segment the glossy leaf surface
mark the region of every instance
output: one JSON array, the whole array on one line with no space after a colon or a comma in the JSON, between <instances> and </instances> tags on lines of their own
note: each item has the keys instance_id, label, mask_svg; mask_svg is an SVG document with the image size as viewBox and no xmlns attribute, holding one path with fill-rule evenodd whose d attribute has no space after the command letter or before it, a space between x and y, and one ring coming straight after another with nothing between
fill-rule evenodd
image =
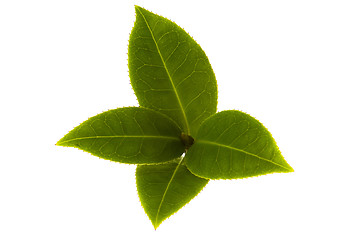
<instances>
[{"instance_id":1,"label":"glossy leaf surface","mask_svg":"<svg viewBox=\"0 0 361 240\"><path fill-rule=\"evenodd\" d=\"M131 83L141 106L154 109L163 113L169 116L176 121L187 135L194 135L198 129L203 120L215 113L217 105L217 88L215 76L207 57L199 45L181 28L169 20L136 6L136 21L130 37L128 55Z\"/></svg>"},{"instance_id":2,"label":"glossy leaf surface","mask_svg":"<svg viewBox=\"0 0 361 240\"><path fill-rule=\"evenodd\" d=\"M180 156L184 151L184 145L181 141L180 137L181 131L177 125L168 117L153 110L142 108L128 107L130 108L121 108L108 111L97 115L87 120L71 131L58 142L57 145L69 147L75 147L102 158L125 163L158 163L168 161Z\"/></svg>"},{"instance_id":3,"label":"glossy leaf surface","mask_svg":"<svg viewBox=\"0 0 361 240\"><path fill-rule=\"evenodd\" d=\"M172 162L156 165L138 165L136 173L136 180L139 197L143 207L155 228L159 226L161 222L180 209L199 193L208 182L209 180L197 177L190 172L182 162Z\"/></svg>"},{"instance_id":4,"label":"glossy leaf surface","mask_svg":"<svg viewBox=\"0 0 361 240\"><path fill-rule=\"evenodd\" d=\"M278 172L292 172L293 170L284 159L270 133L259 121L247 114L237 111L224 111L214 115L206 120L200 128L198 133L195 137L195 141L186 154L185 159L186 164L190 171L198 176L213 179L230 179L243 178L261 175Z\"/></svg>"}]
</instances>

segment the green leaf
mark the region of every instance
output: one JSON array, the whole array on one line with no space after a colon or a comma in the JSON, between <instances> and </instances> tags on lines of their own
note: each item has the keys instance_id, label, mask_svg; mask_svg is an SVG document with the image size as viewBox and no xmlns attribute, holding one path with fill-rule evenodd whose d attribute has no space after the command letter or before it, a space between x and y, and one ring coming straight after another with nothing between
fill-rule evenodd
<instances>
[{"instance_id":1,"label":"green leaf","mask_svg":"<svg viewBox=\"0 0 361 240\"><path fill-rule=\"evenodd\" d=\"M217 85L214 73L207 57L199 45L181 28L169 20L136 6L136 20L130 36L128 54L129 72L131 83L141 107L122 108L108 111L90 118L72 130L56 144L60 146L75 147L102 158L123 163L138 164L136 172L136 183L140 200L155 229L167 218L179 210L198 194L211 179L237 179L278 172L292 172L293 170L284 159L271 135L263 125L251 116L238 111L226 111L217 113Z\"/></svg>"},{"instance_id":2,"label":"green leaf","mask_svg":"<svg viewBox=\"0 0 361 240\"><path fill-rule=\"evenodd\" d=\"M130 37L128 54L129 68L129 72L132 85L140 105L149 108L159 111L169 116L176 121L187 135L195 135L201 123L208 117L216 112L217 102L217 86L214 73L207 57L199 45L181 28L174 23L167 19L152 13L140 7L136 6L136 21Z\"/></svg>"},{"instance_id":3,"label":"green leaf","mask_svg":"<svg viewBox=\"0 0 361 240\"><path fill-rule=\"evenodd\" d=\"M224 111L214 115L206 120L200 128L193 144L185 155L185 162L190 171L198 176L213 179L230 179L243 178L261 175L278 172L293 172L292 167L287 164L280 152L274 140L269 132L259 121L247 114L237 111Z\"/></svg>"},{"instance_id":4,"label":"green leaf","mask_svg":"<svg viewBox=\"0 0 361 240\"><path fill-rule=\"evenodd\" d=\"M142 163L159 163L171 160L181 155L184 151L185 147L180 138L181 132L179 128L171 119L164 115L153 110L142 108L130 107L106 111L91 118L75 128L60 140L57 145L62 146L79 148L96 156L118 162L135 164Z\"/></svg>"},{"instance_id":5,"label":"green leaf","mask_svg":"<svg viewBox=\"0 0 361 240\"><path fill-rule=\"evenodd\" d=\"M209 180L197 177L190 172L183 163L183 159L177 159L179 161L156 165L138 165L136 172L136 180L139 197L144 209L151 221L155 229L161 224L161 222L170 216L181 208L197 195L203 188L207 184Z\"/></svg>"}]
</instances>

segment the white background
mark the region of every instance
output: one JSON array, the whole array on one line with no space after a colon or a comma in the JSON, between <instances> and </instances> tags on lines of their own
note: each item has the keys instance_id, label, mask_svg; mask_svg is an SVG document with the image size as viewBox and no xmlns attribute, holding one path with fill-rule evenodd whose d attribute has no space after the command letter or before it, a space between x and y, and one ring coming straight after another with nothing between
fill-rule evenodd
<instances>
[{"instance_id":1,"label":"white background","mask_svg":"<svg viewBox=\"0 0 361 240\"><path fill-rule=\"evenodd\" d=\"M361 50L361 5L359 0L301 0L203 1L197 0L183 1L94 1L90 0L32 1L1 0L0 6L0 239L68 239L244 239L361 239L360 185L361 181L361 116L360 112ZM130 85L127 67L127 52L128 38L135 19L134 3L174 21L192 35L207 54L215 72L219 87L218 110L235 109L245 111L260 120L271 131L288 163L295 169L294 173L276 174L241 180L210 182L196 198L165 222L155 231L143 210L137 196L134 173L135 167L99 159L76 149L56 147L55 143L70 130L89 117L113 108L138 105Z\"/></svg>"}]
</instances>

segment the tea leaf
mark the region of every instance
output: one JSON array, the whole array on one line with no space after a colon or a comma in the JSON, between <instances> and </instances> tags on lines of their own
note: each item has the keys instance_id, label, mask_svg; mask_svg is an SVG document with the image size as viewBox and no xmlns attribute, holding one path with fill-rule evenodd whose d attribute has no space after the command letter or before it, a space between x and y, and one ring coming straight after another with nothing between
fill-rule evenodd
<instances>
[{"instance_id":1,"label":"tea leaf","mask_svg":"<svg viewBox=\"0 0 361 240\"><path fill-rule=\"evenodd\" d=\"M184 133L188 135L194 135L203 121L216 112L217 102L217 88L215 76L207 57L199 45L181 28L174 23L167 19L152 13L140 7L136 6L136 21L130 37L128 54L129 66L129 72L132 85L140 105L149 108L159 111L169 116L179 124Z\"/></svg>"},{"instance_id":2,"label":"tea leaf","mask_svg":"<svg viewBox=\"0 0 361 240\"><path fill-rule=\"evenodd\" d=\"M168 117L153 110L142 108L131 107L127 108L121 108L110 110L92 117L75 128L60 140L57 145L62 146L79 148L96 156L118 162L135 164L140 163L158 163L168 161L180 156L184 152L185 147L180 138L181 131L177 125Z\"/></svg>"},{"instance_id":3,"label":"tea leaf","mask_svg":"<svg viewBox=\"0 0 361 240\"><path fill-rule=\"evenodd\" d=\"M161 223L163 221L181 208L197 195L209 181L205 179L197 177L190 172L183 163L183 159L178 159L178 162L172 162L156 165L138 165L136 172L136 180L139 197L143 207L155 228L157 228Z\"/></svg>"},{"instance_id":4,"label":"tea leaf","mask_svg":"<svg viewBox=\"0 0 361 240\"><path fill-rule=\"evenodd\" d=\"M198 176L213 179L230 179L243 178L261 175L278 172L294 172L284 159L270 133L259 121L247 114L237 111L224 111L216 114L204 121L195 137L195 141L186 154L185 159L186 164L190 171Z\"/></svg>"},{"instance_id":5,"label":"tea leaf","mask_svg":"<svg viewBox=\"0 0 361 240\"><path fill-rule=\"evenodd\" d=\"M96 115L76 127L60 140L56 145L78 148L102 158L123 163L138 164L136 172L136 184L141 203L155 229L167 218L176 212L196 196L211 179L237 179L279 172L293 172L292 167L285 161L269 131L258 121L247 114L237 111L224 111L217 114L217 85L214 73L207 57L199 45L181 28L170 20L152 13L136 5L136 20L129 39L128 60L130 80L138 100L140 107L119 108ZM180 157L185 151L185 156Z\"/></svg>"}]
</instances>

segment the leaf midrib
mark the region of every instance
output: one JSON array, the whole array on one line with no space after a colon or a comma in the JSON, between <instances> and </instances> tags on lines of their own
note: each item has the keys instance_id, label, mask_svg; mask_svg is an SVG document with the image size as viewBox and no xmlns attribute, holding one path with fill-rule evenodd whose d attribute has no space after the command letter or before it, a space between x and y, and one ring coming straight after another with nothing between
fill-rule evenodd
<instances>
[{"instance_id":1,"label":"leaf midrib","mask_svg":"<svg viewBox=\"0 0 361 240\"><path fill-rule=\"evenodd\" d=\"M115 135L113 136L94 136L84 137L80 137L58 142L57 145L59 145L70 142L80 140L92 139L117 138L150 138L167 139L180 141L180 138L168 136L146 135Z\"/></svg>"},{"instance_id":2,"label":"leaf midrib","mask_svg":"<svg viewBox=\"0 0 361 240\"><path fill-rule=\"evenodd\" d=\"M290 169L282 165L272 161L270 159L264 158L255 154L248 152L244 150L227 145L216 142L209 141L205 140L197 140L196 144L204 144L215 145L221 147L230 149L236 151L244 153L244 154L252 156L260 159L261 160L266 161L273 164L285 169L289 171L293 171L293 169Z\"/></svg>"},{"instance_id":3,"label":"leaf midrib","mask_svg":"<svg viewBox=\"0 0 361 240\"><path fill-rule=\"evenodd\" d=\"M166 188L162 196L162 198L158 208L155 221L155 224L157 227L158 223L158 219L160 211L161 208L164 201L166 195L168 191L169 187L175 176L184 159L183 157L179 162L171 177L171 178L168 183Z\"/></svg>"},{"instance_id":4,"label":"leaf midrib","mask_svg":"<svg viewBox=\"0 0 361 240\"><path fill-rule=\"evenodd\" d=\"M178 94L177 90L175 86L172 78L167 67L163 57L161 53L158 45L156 41L152 31L149 25L147 20L141 11L137 8L136 8L139 12L143 18L149 31L151 35L155 45L158 53L160 57L165 69L170 81L172 87L175 94L181 110L184 120L185 125L185 129L184 129L188 136L189 135L190 135L189 123L188 122L184 108Z\"/></svg>"}]
</instances>

